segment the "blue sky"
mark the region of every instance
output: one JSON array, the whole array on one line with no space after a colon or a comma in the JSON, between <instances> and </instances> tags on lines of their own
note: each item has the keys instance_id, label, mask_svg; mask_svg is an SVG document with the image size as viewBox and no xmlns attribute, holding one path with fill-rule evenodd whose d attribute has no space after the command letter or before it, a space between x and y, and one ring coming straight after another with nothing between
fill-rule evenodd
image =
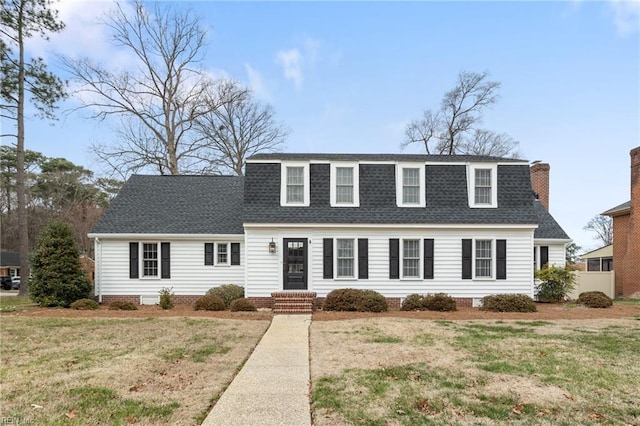
<instances>
[{"instance_id":1,"label":"blue sky","mask_svg":"<svg viewBox=\"0 0 640 426\"><path fill-rule=\"evenodd\" d=\"M206 68L214 75L235 78L251 86L259 98L275 107L276 117L291 129L285 150L289 152L400 152L406 124L428 108L437 108L444 93L453 87L459 71L489 72L492 79L502 83L499 102L485 113L484 126L518 139L524 158L551 163L551 212L572 238L586 249L599 245L582 228L592 216L629 199L629 151L640 143L640 2L589 2L213 2L176 2L176 7L192 8L209 28ZM91 57L114 67L127 62L126 53L108 44L106 29L96 23L111 2L64 0L57 5L68 28L48 43L36 41L29 48L49 60L51 69L64 77L53 53ZM26 147L52 157L62 157L99 172L100 168L87 148L91 141L108 142L111 135L106 124L84 119L81 114L64 112L78 104L71 98L61 106L61 119L53 125L28 116ZM418 145L402 152L420 152Z\"/></svg>"}]
</instances>

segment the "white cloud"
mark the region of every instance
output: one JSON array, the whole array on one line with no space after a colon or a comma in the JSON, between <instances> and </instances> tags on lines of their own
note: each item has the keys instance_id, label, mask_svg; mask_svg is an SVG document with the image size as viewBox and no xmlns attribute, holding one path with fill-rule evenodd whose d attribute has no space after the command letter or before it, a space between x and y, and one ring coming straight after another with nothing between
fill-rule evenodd
<instances>
[{"instance_id":1,"label":"white cloud","mask_svg":"<svg viewBox=\"0 0 640 426\"><path fill-rule=\"evenodd\" d=\"M297 90L301 89L303 81L302 64L302 56L300 52L296 47L295 49L282 50L277 53L277 61L282 65L284 73L284 77L289 80L292 80Z\"/></svg>"},{"instance_id":2,"label":"white cloud","mask_svg":"<svg viewBox=\"0 0 640 426\"><path fill-rule=\"evenodd\" d=\"M249 86L256 95L258 97L266 101L271 101L271 94L265 84L262 74L257 70L250 65L251 64L246 63L245 68L249 82Z\"/></svg>"},{"instance_id":3,"label":"white cloud","mask_svg":"<svg viewBox=\"0 0 640 426\"><path fill-rule=\"evenodd\" d=\"M618 33L622 36L629 36L639 31L640 29L640 0L609 0L609 6L613 14L613 20Z\"/></svg>"}]
</instances>

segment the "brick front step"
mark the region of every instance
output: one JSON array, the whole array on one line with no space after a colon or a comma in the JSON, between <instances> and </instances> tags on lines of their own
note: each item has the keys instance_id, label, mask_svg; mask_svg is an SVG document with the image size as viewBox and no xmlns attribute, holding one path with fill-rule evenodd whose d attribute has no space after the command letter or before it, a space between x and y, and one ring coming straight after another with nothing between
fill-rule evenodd
<instances>
[{"instance_id":1,"label":"brick front step","mask_svg":"<svg viewBox=\"0 0 640 426\"><path fill-rule=\"evenodd\" d=\"M316 292L300 291L283 291L281 292L273 292L271 295L273 302L273 312L276 314L308 314L313 312L314 308L314 304L316 296Z\"/></svg>"}]
</instances>

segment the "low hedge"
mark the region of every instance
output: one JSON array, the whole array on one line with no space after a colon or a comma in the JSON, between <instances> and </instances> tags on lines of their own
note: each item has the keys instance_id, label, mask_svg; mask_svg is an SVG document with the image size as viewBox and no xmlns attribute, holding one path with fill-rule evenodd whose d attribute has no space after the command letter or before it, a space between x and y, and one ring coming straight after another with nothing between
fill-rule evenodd
<instances>
[{"instance_id":1,"label":"low hedge","mask_svg":"<svg viewBox=\"0 0 640 426\"><path fill-rule=\"evenodd\" d=\"M250 312L257 311L257 309L253 303L249 300L245 298L238 298L240 299L236 299L231 303L230 307L230 311L234 312L243 311Z\"/></svg>"},{"instance_id":2,"label":"low hedge","mask_svg":"<svg viewBox=\"0 0 640 426\"><path fill-rule=\"evenodd\" d=\"M527 295L521 294L499 294L497 295L493 295L485 296L482 300L482 306L480 309L484 311L501 312L537 312L537 308L532 298Z\"/></svg>"},{"instance_id":3,"label":"low hedge","mask_svg":"<svg viewBox=\"0 0 640 426\"><path fill-rule=\"evenodd\" d=\"M226 308L229 308L233 301L240 298L244 298L245 294L244 291L244 287L238 285L232 284L225 284L217 287L212 288L207 291L206 295L216 296L220 297L224 302Z\"/></svg>"},{"instance_id":4,"label":"low hedge","mask_svg":"<svg viewBox=\"0 0 640 426\"><path fill-rule=\"evenodd\" d=\"M196 310L218 311L222 311L226 309L226 307L223 299L217 296L206 294L198 299L197 299L193 307L195 311Z\"/></svg>"},{"instance_id":5,"label":"low hedge","mask_svg":"<svg viewBox=\"0 0 640 426\"><path fill-rule=\"evenodd\" d=\"M613 304L612 299L602 292L598 291L592 291L588 292L584 292L579 295L577 302L591 308L610 308Z\"/></svg>"},{"instance_id":6,"label":"low hedge","mask_svg":"<svg viewBox=\"0 0 640 426\"><path fill-rule=\"evenodd\" d=\"M138 308L134 303L126 301L114 301L109 304L109 309L112 310L138 310Z\"/></svg>"},{"instance_id":7,"label":"low hedge","mask_svg":"<svg viewBox=\"0 0 640 426\"><path fill-rule=\"evenodd\" d=\"M348 288L344 289L337 289L330 292L327 296L324 302L323 309L329 311L346 311L369 312L384 312L388 310L388 305L385 297L378 293L372 290L366 290Z\"/></svg>"},{"instance_id":8,"label":"low hedge","mask_svg":"<svg viewBox=\"0 0 640 426\"><path fill-rule=\"evenodd\" d=\"M79 310L95 310L99 308L99 304L94 300L90 299L80 299L71 303L69 307L72 309Z\"/></svg>"},{"instance_id":9,"label":"low hedge","mask_svg":"<svg viewBox=\"0 0 640 426\"><path fill-rule=\"evenodd\" d=\"M425 296L417 294L411 294L406 297L402 303L401 310L406 311L422 311L426 310L433 311L457 311L457 305L454 298L444 293L438 293L436 294L428 294Z\"/></svg>"}]
</instances>

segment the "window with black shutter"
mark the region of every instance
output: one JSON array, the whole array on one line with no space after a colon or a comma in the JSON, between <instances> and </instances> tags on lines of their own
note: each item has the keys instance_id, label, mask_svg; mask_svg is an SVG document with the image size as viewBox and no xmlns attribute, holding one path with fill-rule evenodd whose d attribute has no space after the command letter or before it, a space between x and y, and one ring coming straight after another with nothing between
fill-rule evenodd
<instances>
[{"instance_id":1,"label":"window with black shutter","mask_svg":"<svg viewBox=\"0 0 640 426\"><path fill-rule=\"evenodd\" d=\"M496 279L501 280L505 280L507 277L507 259L506 240L502 239L503 240L496 240Z\"/></svg>"},{"instance_id":2,"label":"window with black shutter","mask_svg":"<svg viewBox=\"0 0 640 426\"><path fill-rule=\"evenodd\" d=\"M207 265L213 265L214 263L214 244L212 243L205 243L204 246L204 264Z\"/></svg>"},{"instance_id":3,"label":"window with black shutter","mask_svg":"<svg viewBox=\"0 0 640 426\"><path fill-rule=\"evenodd\" d=\"M162 242L161 245L161 278L166 279L170 278L170 242Z\"/></svg>"},{"instance_id":4,"label":"window with black shutter","mask_svg":"<svg viewBox=\"0 0 640 426\"><path fill-rule=\"evenodd\" d=\"M240 243L232 243L230 244L231 248L231 265L240 265Z\"/></svg>"},{"instance_id":5,"label":"window with black shutter","mask_svg":"<svg viewBox=\"0 0 640 426\"><path fill-rule=\"evenodd\" d=\"M135 242L129 242L129 266L130 268L129 275L130 279L139 278L139 243Z\"/></svg>"}]
</instances>

